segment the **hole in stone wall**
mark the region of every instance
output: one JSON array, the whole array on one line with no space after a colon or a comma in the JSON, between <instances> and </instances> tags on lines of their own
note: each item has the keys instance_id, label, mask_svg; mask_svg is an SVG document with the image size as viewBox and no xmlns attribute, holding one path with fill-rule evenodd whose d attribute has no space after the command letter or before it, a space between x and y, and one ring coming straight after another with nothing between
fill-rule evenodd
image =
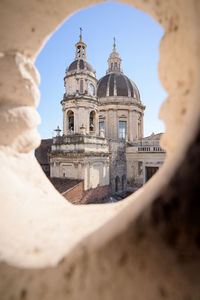
<instances>
[{"instance_id":1,"label":"hole in stone wall","mask_svg":"<svg viewBox=\"0 0 200 300\"><path fill-rule=\"evenodd\" d=\"M109 2L79 11L67 20L51 38L38 56L36 65L41 75L41 101L38 109L42 118L42 123L39 127L39 131L43 140L41 146L36 151L36 155L44 171L54 185L67 199L71 198L71 193L74 188L73 203L95 203L114 202L122 199L142 186L163 164L165 157L165 151L159 146L160 133L164 132L164 125L157 117L162 102L167 96L159 82L157 71L157 66L159 58L158 47L164 31L156 22L143 12L124 4ZM68 130L73 118L73 130ZM84 187L80 194L80 186Z\"/></svg>"}]
</instances>

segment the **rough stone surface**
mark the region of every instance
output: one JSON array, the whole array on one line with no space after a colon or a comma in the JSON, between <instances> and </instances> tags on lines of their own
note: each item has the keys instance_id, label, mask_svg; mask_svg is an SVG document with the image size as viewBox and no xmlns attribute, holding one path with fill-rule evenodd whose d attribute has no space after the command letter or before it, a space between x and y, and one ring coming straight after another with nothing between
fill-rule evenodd
<instances>
[{"instance_id":1,"label":"rough stone surface","mask_svg":"<svg viewBox=\"0 0 200 300\"><path fill-rule=\"evenodd\" d=\"M0 177L1 184L0 197L1 202L0 231L0 255L2 262L0 269L1 299L134 299L185 299L199 300L199 222L196 216L199 211L199 194L197 178L199 171L199 147L194 140L199 128L200 112L199 103L200 51L199 24L200 4L199 0L168 0L129 0L121 2L133 5L149 14L163 26L165 33L160 45L159 77L169 96L162 105L160 116L166 123L166 132L162 138L162 147L167 150L167 159L161 170L138 192L117 204L78 206L71 205L58 194L44 176L32 153L28 153L39 145L39 139L36 129L38 120L33 109L39 101L38 78L32 63L49 36L65 18L77 10L101 2L96 0L74 1L41 1L10 0L0 2L0 33L1 39L0 56L1 72L0 79L1 91L0 100L4 121L14 116L13 120L18 127L9 126L8 142L3 136L1 140L0 155L1 172ZM14 113L9 110L14 107ZM22 267L30 268L25 271ZM27 106L27 110L22 107Z\"/></svg>"},{"instance_id":2,"label":"rough stone surface","mask_svg":"<svg viewBox=\"0 0 200 300\"><path fill-rule=\"evenodd\" d=\"M198 300L199 296L200 272L200 257L199 253L200 245L200 202L199 179L197 175L200 169L199 159L200 143L200 135L193 144L192 150L187 152L187 158L171 179L170 189L164 189L155 202L151 205L134 221L128 227L124 232L94 252L83 251L82 256L75 261L69 257L62 260L56 268L48 268L41 270L20 270L2 263L0 267L0 294L2 299L50 300L57 299L83 300L116 299L122 299L131 300L135 298L139 300L149 299ZM197 179L190 181L191 176Z\"/></svg>"}]
</instances>

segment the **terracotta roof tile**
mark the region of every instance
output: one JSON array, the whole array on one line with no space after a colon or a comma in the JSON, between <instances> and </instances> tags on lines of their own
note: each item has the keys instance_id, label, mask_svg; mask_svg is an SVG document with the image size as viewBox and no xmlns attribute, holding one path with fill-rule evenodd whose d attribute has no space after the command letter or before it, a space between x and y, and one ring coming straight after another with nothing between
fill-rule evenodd
<instances>
[{"instance_id":1,"label":"terracotta roof tile","mask_svg":"<svg viewBox=\"0 0 200 300\"><path fill-rule=\"evenodd\" d=\"M52 177L54 178L49 178L50 181L59 192L62 193L66 192L67 190L73 187L82 181L84 180L73 179L63 178L58 178Z\"/></svg>"}]
</instances>

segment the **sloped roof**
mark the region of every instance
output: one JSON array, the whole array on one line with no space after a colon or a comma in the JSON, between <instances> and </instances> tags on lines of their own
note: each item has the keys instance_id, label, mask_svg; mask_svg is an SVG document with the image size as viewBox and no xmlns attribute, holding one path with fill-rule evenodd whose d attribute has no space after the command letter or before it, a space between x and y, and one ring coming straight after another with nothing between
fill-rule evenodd
<instances>
[{"instance_id":1,"label":"sloped roof","mask_svg":"<svg viewBox=\"0 0 200 300\"><path fill-rule=\"evenodd\" d=\"M64 193L65 192L76 185L82 181L84 180L73 179L63 178L58 178L52 177L54 178L49 178L50 181L54 186L60 193Z\"/></svg>"}]
</instances>

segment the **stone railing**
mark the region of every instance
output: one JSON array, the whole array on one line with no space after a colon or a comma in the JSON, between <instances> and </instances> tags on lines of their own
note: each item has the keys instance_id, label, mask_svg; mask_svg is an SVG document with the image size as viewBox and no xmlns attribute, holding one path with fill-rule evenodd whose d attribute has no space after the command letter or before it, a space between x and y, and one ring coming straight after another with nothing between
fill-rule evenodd
<instances>
[{"instance_id":1,"label":"stone railing","mask_svg":"<svg viewBox=\"0 0 200 300\"><path fill-rule=\"evenodd\" d=\"M166 151L159 146L142 146L137 148L137 152L164 152Z\"/></svg>"}]
</instances>

